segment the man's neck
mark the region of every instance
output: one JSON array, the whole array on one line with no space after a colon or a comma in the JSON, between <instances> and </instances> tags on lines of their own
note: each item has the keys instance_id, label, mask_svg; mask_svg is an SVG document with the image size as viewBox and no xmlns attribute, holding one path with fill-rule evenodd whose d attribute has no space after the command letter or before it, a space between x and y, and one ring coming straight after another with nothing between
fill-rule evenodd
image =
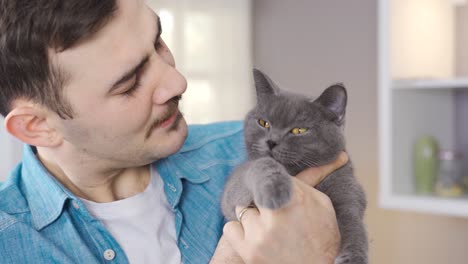
<instances>
[{"instance_id":1,"label":"man's neck","mask_svg":"<svg viewBox=\"0 0 468 264\"><path fill-rule=\"evenodd\" d=\"M74 194L81 198L100 203L111 202L127 198L135 195L144 191L149 183L151 174L150 171L150 165L126 168L120 168L114 169L103 166L97 162L89 162L77 165L75 161L69 164L64 161L63 157L59 158L47 151L42 150L38 148L37 156L44 166L57 180Z\"/></svg>"}]
</instances>

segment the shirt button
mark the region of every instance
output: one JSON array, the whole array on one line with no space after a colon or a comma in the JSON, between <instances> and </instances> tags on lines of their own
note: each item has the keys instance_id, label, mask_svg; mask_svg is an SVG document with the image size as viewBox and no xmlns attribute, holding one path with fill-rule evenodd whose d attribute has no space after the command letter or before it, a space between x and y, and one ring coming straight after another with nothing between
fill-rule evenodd
<instances>
[{"instance_id":1,"label":"shirt button","mask_svg":"<svg viewBox=\"0 0 468 264\"><path fill-rule=\"evenodd\" d=\"M78 204L76 201L72 201L72 204L75 209L79 209L79 205Z\"/></svg>"},{"instance_id":2,"label":"shirt button","mask_svg":"<svg viewBox=\"0 0 468 264\"><path fill-rule=\"evenodd\" d=\"M185 242L186 241L181 238L180 241L185 249L188 249L189 247L187 243Z\"/></svg>"},{"instance_id":3,"label":"shirt button","mask_svg":"<svg viewBox=\"0 0 468 264\"><path fill-rule=\"evenodd\" d=\"M178 190L171 184L167 184L167 185L171 191L175 192Z\"/></svg>"},{"instance_id":4,"label":"shirt button","mask_svg":"<svg viewBox=\"0 0 468 264\"><path fill-rule=\"evenodd\" d=\"M108 260L113 260L115 257L115 253L112 249L108 249L104 251L104 255L103 253L105 259Z\"/></svg>"}]
</instances>

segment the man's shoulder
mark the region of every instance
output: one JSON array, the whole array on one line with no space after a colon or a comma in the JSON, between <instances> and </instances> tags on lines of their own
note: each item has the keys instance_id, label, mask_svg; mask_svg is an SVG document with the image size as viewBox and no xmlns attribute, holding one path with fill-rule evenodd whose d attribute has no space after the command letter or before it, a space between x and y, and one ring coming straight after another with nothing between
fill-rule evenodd
<instances>
[{"instance_id":1,"label":"man's shoulder","mask_svg":"<svg viewBox=\"0 0 468 264\"><path fill-rule=\"evenodd\" d=\"M200 149L225 150L230 149L235 151L239 150L240 151L244 150L243 131L243 121L230 121L226 122L222 122L200 125L189 125L189 133L186 141L180 152L180 153L202 150Z\"/></svg>"},{"instance_id":2,"label":"man's shoulder","mask_svg":"<svg viewBox=\"0 0 468 264\"><path fill-rule=\"evenodd\" d=\"M22 246L20 242L26 242L22 239L23 235L24 229L20 219L21 215L15 214L11 214L5 211L0 204L0 254L2 257L1 263L28 263L24 261L20 262L19 257L14 257L15 254L12 252L17 252L18 248L24 248L24 243ZM5 198L0 191L0 199L5 199Z\"/></svg>"},{"instance_id":3,"label":"man's shoulder","mask_svg":"<svg viewBox=\"0 0 468 264\"><path fill-rule=\"evenodd\" d=\"M16 168L14 169L5 182L0 185L0 234L17 223L23 221L25 217L30 211L26 200L21 190L21 177L20 173L21 169L21 164Z\"/></svg>"},{"instance_id":4,"label":"man's shoulder","mask_svg":"<svg viewBox=\"0 0 468 264\"><path fill-rule=\"evenodd\" d=\"M15 215L10 214L0 209L0 238L6 234L7 232L12 231L13 228L14 230L15 224L16 224L20 222L20 219ZM2 239L0 239L0 240L4 240Z\"/></svg>"}]
</instances>

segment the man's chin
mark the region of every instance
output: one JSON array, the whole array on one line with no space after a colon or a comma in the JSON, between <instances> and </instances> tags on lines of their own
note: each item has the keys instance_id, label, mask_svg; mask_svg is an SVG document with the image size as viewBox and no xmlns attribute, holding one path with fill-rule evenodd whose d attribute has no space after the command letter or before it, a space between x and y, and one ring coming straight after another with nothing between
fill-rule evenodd
<instances>
[{"instance_id":1,"label":"man's chin","mask_svg":"<svg viewBox=\"0 0 468 264\"><path fill-rule=\"evenodd\" d=\"M188 135L188 127L186 122L184 118L182 117L179 121L177 125L177 126L170 130L163 136L167 138L165 143L160 145L160 147L165 149L160 149L160 153L164 153L162 158L164 158L173 154L174 154L179 151L182 147Z\"/></svg>"},{"instance_id":2,"label":"man's chin","mask_svg":"<svg viewBox=\"0 0 468 264\"><path fill-rule=\"evenodd\" d=\"M179 147L177 148L179 149L181 148L186 139L188 135L188 126L186 122L184 117L182 115L181 118L178 123L176 128L175 129L176 132L177 130L180 134L181 138L181 142Z\"/></svg>"}]
</instances>

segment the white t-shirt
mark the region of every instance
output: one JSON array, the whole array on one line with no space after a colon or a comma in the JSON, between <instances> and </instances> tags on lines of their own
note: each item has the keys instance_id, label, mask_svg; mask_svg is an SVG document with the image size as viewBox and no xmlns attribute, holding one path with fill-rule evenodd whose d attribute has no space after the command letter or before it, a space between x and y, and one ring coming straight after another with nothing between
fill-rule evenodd
<instances>
[{"instance_id":1,"label":"white t-shirt","mask_svg":"<svg viewBox=\"0 0 468 264\"><path fill-rule=\"evenodd\" d=\"M177 244L174 214L164 195L163 182L160 176L155 169L151 165L151 180L144 192L128 198L108 203L97 203L83 199L82 200L90 213L103 222L103 223L118 242L125 252L130 263L140 264L141 263L156 263L181 264L181 259L180 252Z\"/></svg>"}]
</instances>

